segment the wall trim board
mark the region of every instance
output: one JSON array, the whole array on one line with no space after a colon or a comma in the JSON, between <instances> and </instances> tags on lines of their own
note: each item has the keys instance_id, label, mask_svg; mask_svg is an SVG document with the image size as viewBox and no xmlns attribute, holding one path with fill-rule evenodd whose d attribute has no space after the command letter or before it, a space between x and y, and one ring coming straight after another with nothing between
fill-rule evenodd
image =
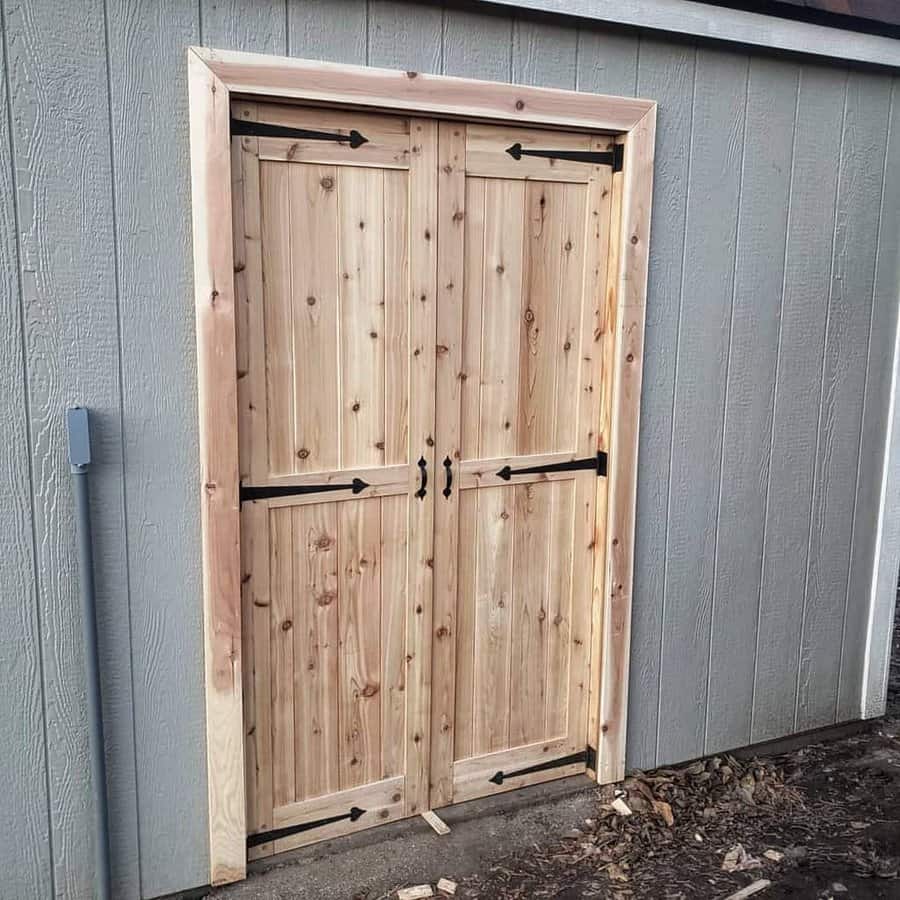
<instances>
[{"instance_id":1,"label":"wall trim board","mask_svg":"<svg viewBox=\"0 0 900 900\"><path fill-rule=\"evenodd\" d=\"M862 684L861 712L864 719L884 715L892 645L890 630L894 619L897 596L897 579L900 566L900 414L900 323L898 316L893 359L893 370L885 442L885 451L878 514Z\"/></svg>"},{"instance_id":2,"label":"wall trim board","mask_svg":"<svg viewBox=\"0 0 900 900\"><path fill-rule=\"evenodd\" d=\"M900 68L900 41L891 38L841 29L753 12L710 5L692 0L654 0L653 4L642 0L475 0L482 5L502 6L568 17L573 17L745 45L749 45L861 63Z\"/></svg>"},{"instance_id":3,"label":"wall trim board","mask_svg":"<svg viewBox=\"0 0 900 900\"><path fill-rule=\"evenodd\" d=\"M231 180L230 102L233 95L254 98L282 98L354 108L613 133L623 146L624 169L613 178L613 198L621 212L610 244L617 263L603 298L614 312L613 426L608 477L604 565L595 567L593 588L599 623L591 641L599 648L599 692L592 696L591 743L598 748L597 777L609 782L624 777L638 439L656 119L656 102L617 97L192 47L188 49L195 296L197 335L200 442L201 542L205 653L206 747L209 793L210 883L219 885L246 876L246 826L242 715L239 496Z\"/></svg>"}]
</instances>

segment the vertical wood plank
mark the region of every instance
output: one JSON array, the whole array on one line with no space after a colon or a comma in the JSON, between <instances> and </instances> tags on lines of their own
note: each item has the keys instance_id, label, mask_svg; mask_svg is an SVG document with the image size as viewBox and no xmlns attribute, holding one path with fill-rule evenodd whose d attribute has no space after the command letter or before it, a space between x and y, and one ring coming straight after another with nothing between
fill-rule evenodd
<instances>
[{"instance_id":1,"label":"vertical wood plank","mask_svg":"<svg viewBox=\"0 0 900 900\"><path fill-rule=\"evenodd\" d=\"M803 595L806 570L822 360L829 279L838 170L833 161L839 159L846 74L804 64L801 76L796 122L780 336L768 489L753 716L751 740L757 742L790 733L794 726L801 619L797 604Z\"/></svg>"},{"instance_id":2,"label":"vertical wood plank","mask_svg":"<svg viewBox=\"0 0 900 900\"><path fill-rule=\"evenodd\" d=\"M283 475L293 472L295 462L294 437L295 433L293 316L291 250L293 240L290 201L290 168L279 162L260 162L260 194L262 249L264 345L267 425L264 472L268 475Z\"/></svg>"},{"instance_id":3,"label":"vertical wood plank","mask_svg":"<svg viewBox=\"0 0 900 900\"><path fill-rule=\"evenodd\" d=\"M216 235L232 235L230 183L229 109L215 98L228 96L225 89L192 51L188 54L190 117L195 304L196 316L201 494L201 553L203 580L207 773L209 806L209 877L212 884L241 879L246 871L246 812L245 808L241 678L238 460L235 322L232 244Z\"/></svg>"},{"instance_id":4,"label":"vertical wood plank","mask_svg":"<svg viewBox=\"0 0 900 900\"><path fill-rule=\"evenodd\" d=\"M381 650L380 499L341 502L338 521L340 680L340 788L345 789L378 780L381 772Z\"/></svg>"},{"instance_id":5,"label":"vertical wood plank","mask_svg":"<svg viewBox=\"0 0 900 900\"><path fill-rule=\"evenodd\" d=\"M269 830L273 825L272 756L272 684L270 642L270 582L269 513L264 503L249 503L241 510L242 596L242 622L244 641L243 693L245 738L245 769L247 797L247 833ZM258 847L258 855L271 855L272 844Z\"/></svg>"},{"instance_id":6,"label":"vertical wood plank","mask_svg":"<svg viewBox=\"0 0 900 900\"><path fill-rule=\"evenodd\" d=\"M409 372L408 352L409 332L409 269L408 174L404 171L384 170L384 220L385 385L384 390L385 432L384 461L386 465L407 463L409 459Z\"/></svg>"},{"instance_id":7,"label":"vertical wood plank","mask_svg":"<svg viewBox=\"0 0 900 900\"><path fill-rule=\"evenodd\" d=\"M295 558L293 608L293 661L295 798L300 801L340 790L339 770L340 742L337 702L339 653L338 606L338 504L324 503L294 507L292 526Z\"/></svg>"},{"instance_id":8,"label":"vertical wood plank","mask_svg":"<svg viewBox=\"0 0 900 900\"><path fill-rule=\"evenodd\" d=\"M20 277L16 240L14 152L9 124L8 89L4 46L0 42L0 146L4 162L0 166L0 378L6 387L0 401L0 493L11 500L0 515L0 582L17 602L0 605L0 681L17 689L4 691L0 700L0 713L8 735L0 755L0 780L5 786L5 813L0 824L0 851L6 872L5 888L13 896L51 896L53 892L52 858L46 836L50 829L46 773L45 729L40 648L40 626L33 541L33 502L28 464L30 443L20 297Z\"/></svg>"},{"instance_id":9,"label":"vertical wood plank","mask_svg":"<svg viewBox=\"0 0 900 900\"><path fill-rule=\"evenodd\" d=\"M507 748L509 739L510 677L510 617L512 600L513 544L515 517L515 498L513 489L498 487L477 490L476 533L474 677L472 750L475 755Z\"/></svg>"},{"instance_id":10,"label":"vertical wood plank","mask_svg":"<svg viewBox=\"0 0 900 900\"><path fill-rule=\"evenodd\" d=\"M457 589L456 657L454 743L453 747L454 759L463 759L474 755L475 663L475 653L477 618L476 578L477 572L477 523L479 490L468 490L460 493L459 502L459 546Z\"/></svg>"},{"instance_id":11,"label":"vertical wood plank","mask_svg":"<svg viewBox=\"0 0 900 900\"><path fill-rule=\"evenodd\" d=\"M731 324L729 342L721 475L718 503L718 519L705 751L710 753L750 743L750 733L767 483L784 266L799 65L754 58L750 66ZM769 151L764 155L745 149L764 145Z\"/></svg>"},{"instance_id":12,"label":"vertical wood plank","mask_svg":"<svg viewBox=\"0 0 900 900\"><path fill-rule=\"evenodd\" d=\"M479 456L490 458L514 455L517 448L519 336L522 290L523 228L509 225L521 221L524 201L524 182L492 179L485 183L485 214L483 275L483 296L492 300L483 304L482 327L480 426Z\"/></svg>"},{"instance_id":13,"label":"vertical wood plank","mask_svg":"<svg viewBox=\"0 0 900 900\"><path fill-rule=\"evenodd\" d=\"M368 64L416 72L441 73L442 24L442 7L438 5L429 5L401 0L368 0Z\"/></svg>"},{"instance_id":14,"label":"vertical wood plank","mask_svg":"<svg viewBox=\"0 0 900 900\"><path fill-rule=\"evenodd\" d=\"M276 808L295 801L294 730L294 679L293 628L295 583L294 562L296 541L293 531L292 511L290 507L269 509L269 566L270 574L269 597L270 610L269 621L272 727L272 761L273 804Z\"/></svg>"},{"instance_id":15,"label":"vertical wood plank","mask_svg":"<svg viewBox=\"0 0 900 900\"><path fill-rule=\"evenodd\" d=\"M362 65L367 63L367 4L354 0L287 0L287 51L289 55L299 57Z\"/></svg>"},{"instance_id":16,"label":"vertical wood plank","mask_svg":"<svg viewBox=\"0 0 900 900\"><path fill-rule=\"evenodd\" d=\"M384 423L385 323L384 288L384 179L381 170L350 167L343 167L338 176L338 218L339 244L340 302L341 465L348 468L384 464Z\"/></svg>"},{"instance_id":17,"label":"vertical wood plank","mask_svg":"<svg viewBox=\"0 0 900 900\"><path fill-rule=\"evenodd\" d=\"M837 711L841 657L847 611L849 568L870 324L873 299L874 272L890 101L890 84L877 76L855 72L849 74L843 133L830 290L817 441L815 489L810 524L810 546L800 650L799 683L795 729L803 730L833 723ZM860 599L854 598L854 616L859 617Z\"/></svg>"},{"instance_id":18,"label":"vertical wood plank","mask_svg":"<svg viewBox=\"0 0 900 900\"><path fill-rule=\"evenodd\" d=\"M479 456L481 449L482 350L484 284L485 278L485 178L468 178L465 185L464 251L465 255L463 295L463 360L460 390L461 423L460 446L461 457L470 459Z\"/></svg>"},{"instance_id":19,"label":"vertical wood plank","mask_svg":"<svg viewBox=\"0 0 900 900\"><path fill-rule=\"evenodd\" d=\"M547 687L544 717L544 734L549 738L561 736L568 732L570 715L574 714L569 702L570 651L573 628L573 603L575 499L575 486L573 482L556 482L551 484L552 490L551 515L549 531L553 538L550 548L550 586L547 615L548 642L547 661Z\"/></svg>"},{"instance_id":20,"label":"vertical wood plank","mask_svg":"<svg viewBox=\"0 0 900 900\"><path fill-rule=\"evenodd\" d=\"M561 291L561 268L563 253L563 232L566 227L565 186L527 181L524 188L525 216L525 231L523 251L523 310L519 318L519 338L517 451L523 455L556 450L555 438L558 330L559 306L567 306L570 298Z\"/></svg>"},{"instance_id":21,"label":"vertical wood plank","mask_svg":"<svg viewBox=\"0 0 900 900\"><path fill-rule=\"evenodd\" d=\"M435 466L434 436L435 432L434 385L436 374L436 359L438 190L437 186L438 152L438 126L435 120L412 119L410 123L410 291L410 391L409 458L410 462L409 495L409 525L407 651L409 662L407 673L406 813L412 816L428 806L430 759L431 641L433 614L434 505L414 497L419 476L414 460L424 459L434 482Z\"/></svg>"},{"instance_id":22,"label":"vertical wood plank","mask_svg":"<svg viewBox=\"0 0 900 900\"><path fill-rule=\"evenodd\" d=\"M12 447L30 462L33 553L28 582L34 586L34 606L26 610L27 592L15 597L24 606L13 617L36 615L39 631L30 652L39 654L43 685L45 761L40 768L48 812L38 841L53 846L49 884L56 896L87 896L93 882L92 811L84 698L81 624L71 494L67 475L64 409L75 404L90 407L93 425L91 491L99 649L106 737L110 815L118 827L112 834L113 885L127 897L138 896L138 840L132 671L131 644L128 591L129 525L124 512L126 491L122 425L122 361L119 337L120 296L116 268L118 225L110 186L117 166L111 155L110 93L106 61L104 6L90 1L73 8L49 4L6 4L3 12L8 123L13 157L3 157L14 173L15 223L10 223L18 233L21 342L8 347L11 354L23 354L28 401L26 441ZM59 128L59 110L66 110L66 128ZM202 854L202 827L195 834ZM202 802L202 790L189 794Z\"/></svg>"},{"instance_id":23,"label":"vertical wood plank","mask_svg":"<svg viewBox=\"0 0 900 900\"><path fill-rule=\"evenodd\" d=\"M338 175L335 166L294 166L277 163L287 171L289 196L292 353L293 372L292 399L295 412L291 470L300 472L336 469L340 466L340 431L336 426L340 412L339 386L341 382L336 351L338 344Z\"/></svg>"},{"instance_id":24,"label":"vertical wood plank","mask_svg":"<svg viewBox=\"0 0 900 900\"><path fill-rule=\"evenodd\" d=\"M440 250L438 269L437 345L435 399L436 468L449 462L451 475L456 472L461 458L461 375L463 371L463 297L465 279L466 189L465 165L466 143L466 126L460 123L440 123L438 131L438 242ZM434 605L432 663L432 691L430 803L433 808L452 802L452 772L455 710L458 582L460 515L460 494L458 486L447 494L436 484L435 505Z\"/></svg>"},{"instance_id":25,"label":"vertical wood plank","mask_svg":"<svg viewBox=\"0 0 900 900\"><path fill-rule=\"evenodd\" d=\"M672 420L672 463L670 472L665 606L659 701L659 736L669 759L682 759L702 755L705 720L716 526L716 503L721 450L727 341L733 280L738 195L743 139L748 60L725 52L703 49L698 52L690 154L691 182L688 188L676 382Z\"/></svg>"},{"instance_id":26,"label":"vertical wood plank","mask_svg":"<svg viewBox=\"0 0 900 900\"><path fill-rule=\"evenodd\" d=\"M486 12L446 7L444 11L444 23L442 49L442 74L505 82L511 81L511 53L513 19L497 11Z\"/></svg>"},{"instance_id":27,"label":"vertical wood plank","mask_svg":"<svg viewBox=\"0 0 900 900\"><path fill-rule=\"evenodd\" d=\"M668 490L671 456L673 402L676 374L675 354L670 351L678 341L678 316L684 259L685 219L692 123L692 107L696 51L692 46L676 45L642 36L637 94L658 99L658 146L665 149L656 156L654 187L652 236L649 251L649 277L645 334L646 358L656 361L644 367L640 425L640 469L636 513L634 595L632 614L633 651L630 671L627 752L627 767L650 768L656 765L661 652L663 635L665 554L669 501Z\"/></svg>"},{"instance_id":28,"label":"vertical wood plank","mask_svg":"<svg viewBox=\"0 0 900 900\"><path fill-rule=\"evenodd\" d=\"M381 599L382 603L381 624L381 653L382 657L381 692L382 778L390 778L404 774L405 764L406 695L407 581L408 538L407 534L408 498L402 495L381 498Z\"/></svg>"},{"instance_id":29,"label":"vertical wood plank","mask_svg":"<svg viewBox=\"0 0 900 900\"><path fill-rule=\"evenodd\" d=\"M548 610L550 593L557 588L550 584L550 545L559 543L559 536L551 534L553 484L530 483L504 489L514 495L515 512L512 556L513 560L510 624L509 746L525 745L543 739L546 710L546 689L548 642Z\"/></svg>"}]
</instances>

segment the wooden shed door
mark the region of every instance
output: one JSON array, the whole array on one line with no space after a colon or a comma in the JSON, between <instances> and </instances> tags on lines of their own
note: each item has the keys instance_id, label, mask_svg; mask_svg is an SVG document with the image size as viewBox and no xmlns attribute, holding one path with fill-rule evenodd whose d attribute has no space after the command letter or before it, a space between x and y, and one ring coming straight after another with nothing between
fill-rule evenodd
<instances>
[{"instance_id":1,"label":"wooden shed door","mask_svg":"<svg viewBox=\"0 0 900 900\"><path fill-rule=\"evenodd\" d=\"M606 294L612 167L591 162L613 145L609 138L442 122L440 152L440 253L437 382L437 445L439 457L448 454L457 477L454 491L436 499L432 805L438 806L586 770L591 659L593 566L602 561L605 477L611 360ZM528 155L533 151L556 151L560 156Z\"/></svg>"},{"instance_id":2,"label":"wooden shed door","mask_svg":"<svg viewBox=\"0 0 900 900\"><path fill-rule=\"evenodd\" d=\"M237 121L260 121L312 132L310 136L241 136L232 142L234 156L242 506L244 692L250 845L254 854L281 850L457 801L585 770L592 647L592 573L600 551L608 425L606 284L611 168L590 157L612 144L607 138L241 102L234 107ZM529 154L541 150L570 151L571 159Z\"/></svg>"},{"instance_id":3,"label":"wooden shed door","mask_svg":"<svg viewBox=\"0 0 900 900\"><path fill-rule=\"evenodd\" d=\"M251 835L302 825L307 830L250 848L256 854L286 849L427 809L428 685L433 504L417 496L421 471L433 472L436 158L436 122L239 103L232 111L238 122L256 119L313 132L309 140L245 136L233 140L238 322L244 657L248 829ZM327 138L356 129L368 140L359 147Z\"/></svg>"}]
</instances>

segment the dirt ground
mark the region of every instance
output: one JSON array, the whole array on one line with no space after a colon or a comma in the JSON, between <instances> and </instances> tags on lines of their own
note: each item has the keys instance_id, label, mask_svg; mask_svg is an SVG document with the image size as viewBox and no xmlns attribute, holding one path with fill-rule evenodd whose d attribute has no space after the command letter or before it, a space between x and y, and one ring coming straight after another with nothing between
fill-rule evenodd
<instances>
[{"instance_id":1,"label":"dirt ground","mask_svg":"<svg viewBox=\"0 0 900 900\"><path fill-rule=\"evenodd\" d=\"M634 774L617 793L614 788L537 789L505 807L494 798L481 810L469 803L446 815L454 831L448 837L436 837L420 822L388 827L287 855L273 866L258 868L245 883L212 892L217 899L390 900L400 887L435 882L442 876L458 882L456 897L489 900L569 900L573 898L659 898L665 900L725 897L764 878L771 884L753 896L761 898L900 898L900 623L895 631L887 715L869 730L838 740L814 745L781 755L750 759L721 755L687 765ZM621 815L612 805L618 797L633 814Z\"/></svg>"}]
</instances>

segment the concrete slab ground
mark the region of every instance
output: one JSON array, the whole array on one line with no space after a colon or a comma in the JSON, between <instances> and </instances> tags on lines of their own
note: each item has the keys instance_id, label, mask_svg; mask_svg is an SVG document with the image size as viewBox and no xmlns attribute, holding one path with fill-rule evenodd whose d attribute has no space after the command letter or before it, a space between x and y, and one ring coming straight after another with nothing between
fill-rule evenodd
<instances>
[{"instance_id":1,"label":"concrete slab ground","mask_svg":"<svg viewBox=\"0 0 900 900\"><path fill-rule=\"evenodd\" d=\"M439 810L439 815L451 827L451 834L439 837L421 817L382 826L351 836L317 844L254 863L245 882L210 891L208 896L223 900L369 900L393 898L397 887L423 883L435 884L441 876L456 881L489 867L491 863L511 852L523 850L552 836L561 836L583 822L595 808L596 784L581 775Z\"/></svg>"}]
</instances>

